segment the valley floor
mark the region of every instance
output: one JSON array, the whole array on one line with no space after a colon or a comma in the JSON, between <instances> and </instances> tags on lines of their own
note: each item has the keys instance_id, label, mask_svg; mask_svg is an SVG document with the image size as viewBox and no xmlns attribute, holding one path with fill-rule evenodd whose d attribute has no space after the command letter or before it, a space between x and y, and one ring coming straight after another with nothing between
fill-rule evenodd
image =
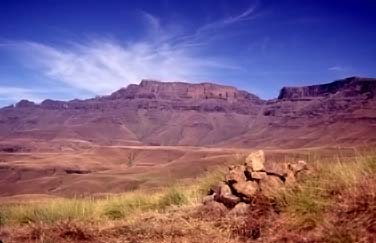
<instances>
[{"instance_id":1,"label":"valley floor","mask_svg":"<svg viewBox=\"0 0 376 243\"><path fill-rule=\"evenodd\" d=\"M58 197L78 197L90 195L104 196L102 194L120 193L132 190L155 188L167 186L176 182L190 184L197 177L206 172L223 165L249 153L253 149L173 146L92 146L75 151L45 152L0 153L0 200L11 200L15 196L18 201L23 194L26 198L36 194ZM338 148L311 148L313 149L290 150L281 150L269 149L267 155L275 163L284 162L289 156L293 156L297 159L307 160L316 154L329 157L338 152ZM353 149L343 149L340 154L352 156Z\"/></svg>"}]
</instances>

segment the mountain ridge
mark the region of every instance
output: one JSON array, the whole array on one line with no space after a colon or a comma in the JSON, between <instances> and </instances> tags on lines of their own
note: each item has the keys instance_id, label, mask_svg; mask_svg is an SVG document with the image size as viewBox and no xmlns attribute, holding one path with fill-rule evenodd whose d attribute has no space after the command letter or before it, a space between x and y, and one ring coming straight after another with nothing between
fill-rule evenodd
<instances>
[{"instance_id":1,"label":"mountain ridge","mask_svg":"<svg viewBox=\"0 0 376 243\"><path fill-rule=\"evenodd\" d=\"M165 82L157 80L145 79L141 80L139 84L130 84L125 87L123 87L108 95L98 96L94 98L83 99L76 99L65 101L49 99L46 99L39 103L40 104L24 99L12 105L0 107L0 109L7 108L11 108L18 105L24 106L43 105L51 105L54 103L60 103L60 104L78 101L87 101L95 99L99 99L101 100L111 98L111 99L122 98L130 99L135 98L156 98L155 95L149 95L158 92L160 87L169 87L173 89L180 86L187 89L185 96L181 96L181 98L205 98L205 87L209 89L207 92L207 98L211 98L226 99L226 92L229 92L228 97L230 101L237 93L241 97L250 97L254 100L258 100L265 102L277 99L292 99L297 98L321 96L332 94L343 87L358 83L363 84L363 88L362 92L364 93L364 88L369 89L373 95L376 84L376 78L370 78L354 76L347 78L336 80L332 82L313 85L301 86L283 86L280 91L277 97L269 99L263 99L254 94L244 90L238 90L235 86L218 84L210 82L194 83L176 81L172 82ZM189 90L189 87L203 87L202 93L195 96L189 96L188 92L194 94L195 88ZM145 92L138 92L141 88ZM315 91L322 95L314 94ZM180 91L180 95L185 92ZM173 97L164 97L167 98L175 98Z\"/></svg>"},{"instance_id":2,"label":"mountain ridge","mask_svg":"<svg viewBox=\"0 0 376 243\"><path fill-rule=\"evenodd\" d=\"M351 91L346 96L350 96L353 94L361 93L361 94L369 92L373 97L376 89L376 85L375 78L365 78L353 76L355 77L351 77L334 81L330 83L297 87L283 87L278 95L278 99L312 97L324 96L335 93L339 91Z\"/></svg>"},{"instance_id":3,"label":"mountain ridge","mask_svg":"<svg viewBox=\"0 0 376 243\"><path fill-rule=\"evenodd\" d=\"M153 80L144 80L138 84L131 84L108 95L84 100L56 101L47 99L38 104L23 99L15 105L0 109L0 144L11 144L18 147L29 147L33 144L44 144L33 146L29 149L61 149L67 146L72 149L80 148L81 144L118 145L163 145L255 147L259 146L284 147L302 147L324 145L352 145L376 141L375 127L376 121L375 97L376 87L376 79L368 78L352 77L326 84L298 87L283 87L278 97L271 100L264 100L251 93L230 86L207 83L194 84L178 82L161 82ZM341 132L345 127L348 131L347 135ZM79 145L71 141L80 141Z\"/></svg>"}]
</instances>

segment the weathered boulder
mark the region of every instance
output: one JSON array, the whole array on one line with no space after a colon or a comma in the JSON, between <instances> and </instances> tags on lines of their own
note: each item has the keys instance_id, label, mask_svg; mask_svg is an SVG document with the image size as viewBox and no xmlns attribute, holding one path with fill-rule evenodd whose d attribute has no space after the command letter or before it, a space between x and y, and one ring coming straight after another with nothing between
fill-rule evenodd
<instances>
[{"instance_id":1,"label":"weathered boulder","mask_svg":"<svg viewBox=\"0 0 376 243\"><path fill-rule=\"evenodd\" d=\"M216 193L213 193L213 194L205 196L202 200L202 203L205 205L210 203L214 201L215 201L215 199Z\"/></svg>"},{"instance_id":2,"label":"weathered boulder","mask_svg":"<svg viewBox=\"0 0 376 243\"><path fill-rule=\"evenodd\" d=\"M266 177L261 181L260 180L259 186L262 194L268 197L273 195L274 192L279 190L284 187L284 182L279 178L281 177L275 176L270 175Z\"/></svg>"},{"instance_id":3,"label":"weathered boulder","mask_svg":"<svg viewBox=\"0 0 376 243\"><path fill-rule=\"evenodd\" d=\"M248 171L249 170L255 172L261 171L265 171L264 162L265 164L265 155L263 150L260 150L249 154L245 162Z\"/></svg>"},{"instance_id":4,"label":"weathered boulder","mask_svg":"<svg viewBox=\"0 0 376 243\"><path fill-rule=\"evenodd\" d=\"M217 219L217 218L225 216L228 212L229 211L228 209L223 203L214 201L210 201L198 208L196 214L197 216L205 218L210 218Z\"/></svg>"},{"instance_id":5,"label":"weathered boulder","mask_svg":"<svg viewBox=\"0 0 376 243\"><path fill-rule=\"evenodd\" d=\"M276 162L266 161L265 166L265 170L269 176L270 175L278 176L281 178L287 176L288 168L288 164L286 163L280 163Z\"/></svg>"},{"instance_id":6,"label":"weathered boulder","mask_svg":"<svg viewBox=\"0 0 376 243\"><path fill-rule=\"evenodd\" d=\"M224 194L220 196L219 202L223 203L227 208L232 208L242 200L238 197L232 194Z\"/></svg>"},{"instance_id":7,"label":"weathered boulder","mask_svg":"<svg viewBox=\"0 0 376 243\"><path fill-rule=\"evenodd\" d=\"M241 201L242 200L238 197L232 194L231 188L226 184L223 183L219 188L219 192L218 195L215 195L214 198L215 201L223 203L226 207L231 208Z\"/></svg>"},{"instance_id":8,"label":"weathered boulder","mask_svg":"<svg viewBox=\"0 0 376 243\"><path fill-rule=\"evenodd\" d=\"M212 189L210 190L214 192L214 195L215 199L219 198L219 196L225 194L232 193L231 190L231 188L224 182L222 182L220 183Z\"/></svg>"},{"instance_id":9,"label":"weathered boulder","mask_svg":"<svg viewBox=\"0 0 376 243\"><path fill-rule=\"evenodd\" d=\"M229 211L229 215L234 216L241 216L246 214L250 209L250 205L244 202L241 202L237 204L234 208Z\"/></svg>"},{"instance_id":10,"label":"weathered boulder","mask_svg":"<svg viewBox=\"0 0 376 243\"><path fill-rule=\"evenodd\" d=\"M301 160L300 160L296 163L292 163L288 164L288 169L294 172L295 175L300 172L304 170L307 170L308 169L307 164L305 161Z\"/></svg>"},{"instance_id":11,"label":"weathered boulder","mask_svg":"<svg viewBox=\"0 0 376 243\"><path fill-rule=\"evenodd\" d=\"M308 167L306 162L302 160L301 160L296 163L289 163L287 166L288 169L285 178L285 184L286 186L290 186L295 183L298 177L303 171L308 170Z\"/></svg>"},{"instance_id":12,"label":"weathered boulder","mask_svg":"<svg viewBox=\"0 0 376 243\"><path fill-rule=\"evenodd\" d=\"M285 180L285 184L286 186L290 186L295 183L296 183L296 177L294 172L290 170L291 171L287 171L287 173L285 177L284 176Z\"/></svg>"},{"instance_id":13,"label":"weathered boulder","mask_svg":"<svg viewBox=\"0 0 376 243\"><path fill-rule=\"evenodd\" d=\"M303 171L308 169L305 161L299 161L295 163L276 163L276 165L265 167L265 153L260 149L259 151L251 153L246 159L245 165L234 165L229 167L229 171L225 176L225 181L224 181L216 187L211 189L210 193L211 195L204 198L203 201L204 204L209 204L214 201L221 203L225 206L230 209L232 208L232 213L236 215L241 214L250 206L246 205L251 203L261 195L271 198L275 197L277 192L284 188L293 184L296 183L297 175Z\"/></svg>"},{"instance_id":14,"label":"weathered boulder","mask_svg":"<svg viewBox=\"0 0 376 243\"><path fill-rule=\"evenodd\" d=\"M244 172L245 172L245 166L243 165L235 165L237 166L233 166L229 167L229 171L227 175L225 177L225 181L230 184L236 183L239 182L243 182L247 180L247 179Z\"/></svg>"},{"instance_id":15,"label":"weathered boulder","mask_svg":"<svg viewBox=\"0 0 376 243\"><path fill-rule=\"evenodd\" d=\"M248 198L252 197L257 193L258 189L258 185L256 182L252 181L247 181L245 182L240 182L233 184L233 189L234 187L235 192L243 197L247 197Z\"/></svg>"},{"instance_id":16,"label":"weathered boulder","mask_svg":"<svg viewBox=\"0 0 376 243\"><path fill-rule=\"evenodd\" d=\"M254 180L262 180L266 178L267 177L267 173L265 172L252 172L251 174L251 178Z\"/></svg>"}]
</instances>

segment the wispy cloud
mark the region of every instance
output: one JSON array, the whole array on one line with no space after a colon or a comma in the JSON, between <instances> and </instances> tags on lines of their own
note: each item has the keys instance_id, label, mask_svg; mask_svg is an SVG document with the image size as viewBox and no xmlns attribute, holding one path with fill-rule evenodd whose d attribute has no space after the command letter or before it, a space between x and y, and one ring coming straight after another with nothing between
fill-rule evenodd
<instances>
[{"instance_id":1,"label":"wispy cloud","mask_svg":"<svg viewBox=\"0 0 376 243\"><path fill-rule=\"evenodd\" d=\"M250 7L240 14L236 16L231 17L224 19L223 23L228 24L236 23L237 22L249 20L253 19L254 16L251 15L255 12L256 6L250 6Z\"/></svg>"},{"instance_id":2,"label":"wispy cloud","mask_svg":"<svg viewBox=\"0 0 376 243\"><path fill-rule=\"evenodd\" d=\"M246 10L242 12L237 15L228 17L211 22L204 25L197 30L196 35L198 35L202 34L206 32L220 29L225 28L240 22L251 20L257 17L256 11L257 4L254 4L246 9Z\"/></svg>"},{"instance_id":3,"label":"wispy cloud","mask_svg":"<svg viewBox=\"0 0 376 243\"><path fill-rule=\"evenodd\" d=\"M333 71L338 72L346 71L346 69L344 67L336 65L337 66L332 66L328 68L329 71Z\"/></svg>"},{"instance_id":4,"label":"wispy cloud","mask_svg":"<svg viewBox=\"0 0 376 243\"><path fill-rule=\"evenodd\" d=\"M45 77L51 81L80 92L101 95L110 93L117 89L147 78L168 81L210 81L218 72L226 70L237 70L241 69L234 61L218 56L203 54L203 47L199 36L210 37L210 33L205 31L212 29L233 25L240 22L252 19L255 11L255 6L252 6L235 16L221 19L198 28L196 32L190 35L186 33L182 34L180 29L174 25L163 25L159 18L147 12L141 12L142 17L147 26L147 35L142 40L124 43L113 39L92 39L80 42L70 42L66 46L45 44L29 41L21 41L2 44L2 48L9 48L13 50L26 66ZM33 94L30 90L19 89L15 87L16 94L11 99L28 98L39 101L38 96ZM12 92L2 92L7 93L9 97Z\"/></svg>"},{"instance_id":5,"label":"wispy cloud","mask_svg":"<svg viewBox=\"0 0 376 243\"><path fill-rule=\"evenodd\" d=\"M159 31L161 29L160 20L161 19L159 19L153 15L145 11L141 11L141 14L145 19L149 25L151 29Z\"/></svg>"},{"instance_id":6,"label":"wispy cloud","mask_svg":"<svg viewBox=\"0 0 376 243\"><path fill-rule=\"evenodd\" d=\"M209 57L200 55L190 48L183 45L173 45L167 42L160 45L149 42L141 42L131 43L124 45L111 40L95 40L85 44L81 43L76 43L64 48L60 48L33 42L21 42L16 45L21 54L22 58L27 59L31 67L42 73L49 78L81 90L88 91L94 94L103 94L111 92L120 87L137 82L144 78L150 78L168 81L179 80L187 80L200 81L210 78L210 74L218 69L232 69L237 68L229 62L218 57Z\"/></svg>"},{"instance_id":7,"label":"wispy cloud","mask_svg":"<svg viewBox=\"0 0 376 243\"><path fill-rule=\"evenodd\" d=\"M147 37L154 40L152 41L155 43L169 41L176 37L180 34L180 30L178 26L174 24L162 25L161 20L161 19L145 11L140 11L141 18L142 18L145 24L147 33Z\"/></svg>"},{"instance_id":8,"label":"wispy cloud","mask_svg":"<svg viewBox=\"0 0 376 243\"><path fill-rule=\"evenodd\" d=\"M33 89L29 89L16 87L8 86L0 86L0 103L5 104L11 104L23 99L34 100L32 101L38 102L42 101L42 98L38 95L44 91L40 91Z\"/></svg>"}]
</instances>

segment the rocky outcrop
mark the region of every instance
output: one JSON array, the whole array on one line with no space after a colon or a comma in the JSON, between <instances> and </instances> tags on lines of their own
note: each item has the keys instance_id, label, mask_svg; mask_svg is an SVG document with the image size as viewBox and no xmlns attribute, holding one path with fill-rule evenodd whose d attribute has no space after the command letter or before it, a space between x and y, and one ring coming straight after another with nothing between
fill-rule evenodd
<instances>
[{"instance_id":1,"label":"rocky outcrop","mask_svg":"<svg viewBox=\"0 0 376 243\"><path fill-rule=\"evenodd\" d=\"M135 99L140 98L166 100L202 100L215 99L230 102L249 101L257 103L262 103L261 99L254 95L245 91L242 91L230 86L221 85L210 83L200 83L196 84L180 82L171 82L165 83L153 80L142 80L139 85L130 85L111 94L110 99L117 99L121 98L126 99Z\"/></svg>"},{"instance_id":2,"label":"rocky outcrop","mask_svg":"<svg viewBox=\"0 0 376 243\"><path fill-rule=\"evenodd\" d=\"M275 171L269 171L265 169L265 151L259 150L248 155L244 165L234 165L229 167L229 171L225 176L225 180L215 187L210 190L209 195L204 198L203 203L207 204L213 201L221 203L235 212L232 213L237 214L247 209L247 205L256 197L260 195L271 197L279 190L294 183L299 174L308 169L306 162L301 160L295 163L289 163L284 165L285 170L280 171L279 173Z\"/></svg>"},{"instance_id":3,"label":"rocky outcrop","mask_svg":"<svg viewBox=\"0 0 376 243\"><path fill-rule=\"evenodd\" d=\"M350 97L356 95L360 95L365 94L369 98L373 98L375 94L376 90L376 84L375 79L367 78L352 77L341 80L335 81L331 83L318 85L314 85L302 87L283 87L280 92L278 99L296 99L318 97L324 97L338 93L339 94L345 97Z\"/></svg>"},{"instance_id":4,"label":"rocky outcrop","mask_svg":"<svg viewBox=\"0 0 376 243\"><path fill-rule=\"evenodd\" d=\"M23 100L19 101L18 103L16 103L15 107L18 108L31 108L36 106L36 104L35 103L28 100Z\"/></svg>"}]
</instances>

